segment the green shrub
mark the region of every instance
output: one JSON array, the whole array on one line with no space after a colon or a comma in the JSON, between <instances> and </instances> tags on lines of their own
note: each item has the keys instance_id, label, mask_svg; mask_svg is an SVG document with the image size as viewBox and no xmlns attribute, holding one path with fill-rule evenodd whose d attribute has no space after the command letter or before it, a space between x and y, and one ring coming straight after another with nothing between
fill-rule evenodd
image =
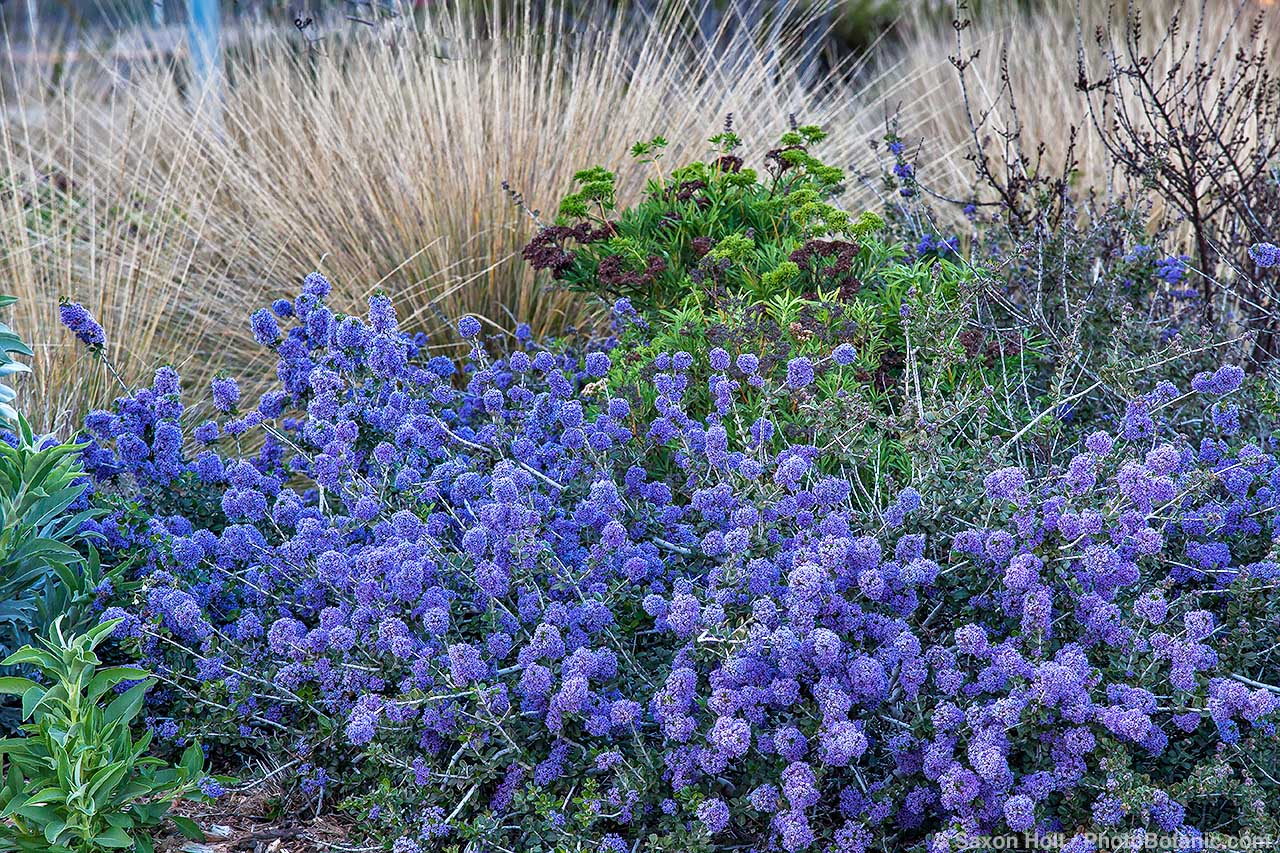
<instances>
[{"instance_id":1,"label":"green shrub","mask_svg":"<svg viewBox=\"0 0 1280 853\"><path fill-rule=\"evenodd\" d=\"M0 383L0 415L13 429L0 442L0 654L8 654L48 629L56 615L71 614L73 628L87 618L87 607L103 579L95 553L87 559L72 546L81 536L82 523L98 515L83 498L88 485L79 457L84 445L58 442L35 434L27 420L10 405L16 396L13 389ZM0 322L0 378L30 370L12 354L32 355L32 351L11 328ZM15 297L0 295L0 308L14 304Z\"/></svg>"},{"instance_id":2,"label":"green shrub","mask_svg":"<svg viewBox=\"0 0 1280 853\"><path fill-rule=\"evenodd\" d=\"M721 292L742 292L760 300L813 289L835 290L848 280L847 260L858 251L852 240L878 228L878 217L868 216L855 221L828 201L840 191L844 174L808 153L826 134L817 127L802 127L783 135L780 145L766 154L763 177L735 153L740 141L729 127L710 141L717 147L717 157L676 168L668 178L656 173L638 204L619 211L615 195L615 175L599 165L576 173L577 190L561 200L557 225L542 230L523 252L536 269L548 269L566 287L614 299L626 297L641 314L681 305L708 305ZM667 141L659 137L633 146L632 155L657 172ZM841 238L813 256L803 269L790 257L808 242L826 236Z\"/></svg>"},{"instance_id":3,"label":"green shrub","mask_svg":"<svg viewBox=\"0 0 1280 853\"><path fill-rule=\"evenodd\" d=\"M25 736L0 740L0 753L6 761L0 799L0 849L36 853L81 853L105 849L153 851L151 832L163 822L176 798L199 795L204 759L200 744L190 744L176 767L147 755L152 736L149 732L136 739L130 730L154 681L146 670L133 667L104 667L94 651L116 627L118 620L108 621L80 635L67 635L59 618L39 647L27 646L5 659L4 666L29 665L44 675L46 685L21 677L0 677L0 693L22 696ZM195 823L177 816L169 816L183 833L195 838L204 838ZM117 695L117 688L135 682Z\"/></svg>"},{"instance_id":4,"label":"green shrub","mask_svg":"<svg viewBox=\"0 0 1280 853\"><path fill-rule=\"evenodd\" d=\"M88 507L86 492L89 483L81 465L82 444L60 442L48 436L37 436L26 419L11 406L15 391L0 384L0 415L11 427L0 441L0 655L6 655L48 632L55 619L62 617L67 630L74 632L87 625L93 616L92 607L100 594L120 583L128 566L121 565L108 572L103 571L96 551L86 543L85 524L101 513ZM0 378L29 370L13 358L14 353L30 355L32 351L5 325L0 323ZM0 707L0 721L8 732L16 727L16 707ZM0 308L14 303L12 297L0 296Z\"/></svg>"},{"instance_id":5,"label":"green shrub","mask_svg":"<svg viewBox=\"0 0 1280 853\"><path fill-rule=\"evenodd\" d=\"M642 419L653 414L662 354L689 353L698 368L684 393L691 414L701 418L725 407L725 397L742 397L752 417L724 425L735 440L760 416L776 420L775 442L818 444L821 436L841 436L827 464L860 470L870 485L887 472L901 481L954 455L984 454L983 435L1015 430L1036 395L1025 390L1037 372L1036 340L1008 323L1003 330L992 319L994 300L985 297L994 277L962 261L953 242L935 241L909 246L883 238L884 221L873 212L854 216L836 206L845 175L811 153L826 135L817 127L798 127L764 156L761 171L746 167L730 124L712 140L714 156L655 176L636 205L620 208L615 195L615 175L598 166L576 174L576 190L561 201L557 223L543 228L526 247L524 257L564 286L614 301L615 327L621 350L600 390L629 399ZM783 405L774 399L797 359L816 368L815 379ZM667 142L659 136L632 149L640 163L656 171ZM754 373L738 370L737 355L759 357ZM839 347L843 357L822 363L820 357ZM717 384L716 374L728 376L732 389ZM710 369L717 360L730 366Z\"/></svg>"}]
</instances>

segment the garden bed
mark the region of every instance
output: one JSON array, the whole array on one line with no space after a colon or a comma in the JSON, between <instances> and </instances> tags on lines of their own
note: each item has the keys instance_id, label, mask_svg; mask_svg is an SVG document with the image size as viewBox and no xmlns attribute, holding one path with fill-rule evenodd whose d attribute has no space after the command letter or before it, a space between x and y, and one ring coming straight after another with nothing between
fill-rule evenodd
<instances>
[{"instance_id":1,"label":"garden bed","mask_svg":"<svg viewBox=\"0 0 1280 853\"><path fill-rule=\"evenodd\" d=\"M212 802L179 802L173 809L174 813L195 820L207 833L205 841L194 841L175 833L158 839L157 848L165 853L331 853L338 851L376 850L381 848L355 845L349 842L350 825L331 814L308 818L302 815L284 820L268 815L279 810L279 800L284 792L265 790L260 784L249 791L234 791Z\"/></svg>"},{"instance_id":2,"label":"garden bed","mask_svg":"<svg viewBox=\"0 0 1280 853\"><path fill-rule=\"evenodd\" d=\"M458 204L469 238L439 251L495 247L475 279L427 298L401 253L390 273L350 259L383 230L350 231L353 213L413 195L377 193L354 179L341 237L315 271L282 248L306 218L282 213L242 240L265 266L228 291L192 272L195 256L225 272L238 264L191 225L225 205L245 217L270 190L233 181L253 128L226 126L190 145L213 205L154 204L132 188L123 202L61 169L0 187L21 246L1 255L51 274L103 267L87 239L109 230L133 250L177 228L193 247L178 281L185 298L144 300L155 341L199 318L226 364L201 348L134 353L136 301L107 318L73 295L34 305L65 327L29 347L20 328L0 325L0 381L53 350L78 383L44 435L22 413L27 397L0 383L0 715L14 735L0 743L0 847L26 853L311 853L740 853L936 853L1055 845L1068 853L1249 844L1280 832L1280 473L1280 89L1264 24L1223 23L1204 6L1194 27L1111 18L1075 50L1083 123L1052 148L1030 137L1008 61L990 86L963 20L951 31L968 172L934 184L930 157L900 116L887 116L852 169L843 133L781 112L751 127L740 112L704 116L683 142L647 132L613 168L555 150L554 191L502 183L499 221ZM402 153L380 142L377 105L343 103L326 55L307 50L296 90L329 105L298 134L265 132L276 166L298 169L299 212L330 203L312 188L311 136L345 119L372 135L341 155L364 178ZM736 22L707 43L758 72L762 92L804 91L813 75L808 31L751 31L739 54L721 49L743 35ZM355 72L362 51L411 81L440 58L399 40L388 46L353 42L337 72ZM668 71L707 57L671 46L707 26L677 7L658 55ZM471 187L502 164L478 153L479 171L451 156L426 157L423 171ZM706 111L701 87L632 87L635 66L619 61L628 98L658 92L639 124L677 91ZM428 90L403 83L390 102L420 132ZM742 68L715 65L698 86L735 97ZM226 116L235 112L263 78L230 74ZM585 64L613 64L596 40L562 35ZM446 75L481 68L479 89L506 85L463 54L449 53ZM814 104L864 79L835 69ZM557 93L575 76L519 63ZM504 132L470 133L442 124L478 152ZM64 229L71 255L46 257L48 229ZM560 119L516 112L511 128ZM416 238L434 218L406 216Z\"/></svg>"}]
</instances>

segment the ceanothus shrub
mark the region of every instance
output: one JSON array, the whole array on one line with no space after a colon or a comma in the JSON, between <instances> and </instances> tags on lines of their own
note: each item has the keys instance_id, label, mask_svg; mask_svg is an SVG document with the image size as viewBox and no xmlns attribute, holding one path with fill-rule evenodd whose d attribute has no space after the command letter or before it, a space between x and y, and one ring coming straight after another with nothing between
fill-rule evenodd
<instances>
[{"instance_id":1,"label":"ceanothus shrub","mask_svg":"<svg viewBox=\"0 0 1280 853\"><path fill-rule=\"evenodd\" d=\"M1276 753L1277 688L1274 542L1280 466L1224 412L1242 377L1233 366L1199 377L1186 395L1164 382L1135 402L1113 433L1094 431L1070 457L1033 471L993 462L976 517L956 519L949 536L912 532L925 497L908 488L874 513L858 509L851 481L820 473L817 446L776 446L768 412L728 433L745 353L713 364L717 411L697 422L682 408L693 357L677 352L658 357L655 416L641 423L624 400L592 397L588 386L609 368L610 340L588 353L541 348L518 332L516 350L494 361L472 317L458 324L474 349L461 367L399 329L390 301L375 295L366 318L336 315L325 303L329 283L312 274L298 297L253 314L253 333L277 354L279 387L250 402L228 377L214 381L210 419L185 409L175 371L86 419L85 463L107 515L95 524L116 560L135 560L144 592L103 614L124 619L116 636L168 680L171 711L207 743L298 756L304 787L359 803L363 826L395 841L395 851L580 846L610 850L951 850L968 835L1015 831L1139 830L1195 838L1204 828L1273 826L1278 790L1256 762ZM1161 411L1172 405L1206 408L1205 437L1195 446L1161 429ZM645 468L659 445L679 468L663 481ZM779 385L772 405L785 406L794 388ZM1082 835L1068 849L1092 849Z\"/></svg>"}]
</instances>

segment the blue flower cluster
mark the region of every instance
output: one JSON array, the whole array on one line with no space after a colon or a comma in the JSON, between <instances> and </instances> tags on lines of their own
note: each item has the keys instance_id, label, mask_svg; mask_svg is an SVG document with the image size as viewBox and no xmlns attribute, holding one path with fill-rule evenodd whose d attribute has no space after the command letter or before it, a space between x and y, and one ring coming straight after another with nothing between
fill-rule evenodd
<instances>
[{"instance_id":1,"label":"blue flower cluster","mask_svg":"<svg viewBox=\"0 0 1280 853\"><path fill-rule=\"evenodd\" d=\"M83 344L91 348L101 348L105 343L105 333L102 327L83 306L78 303L63 301L59 307L60 320L77 338Z\"/></svg>"},{"instance_id":2,"label":"blue flower cluster","mask_svg":"<svg viewBox=\"0 0 1280 853\"><path fill-rule=\"evenodd\" d=\"M1170 255L1159 259L1155 263L1155 277L1173 286L1183 283L1189 267L1190 258L1185 255L1174 256Z\"/></svg>"},{"instance_id":3,"label":"blue flower cluster","mask_svg":"<svg viewBox=\"0 0 1280 853\"><path fill-rule=\"evenodd\" d=\"M916 255L923 256L931 253L938 256L959 255L959 237L953 236L946 238L930 233L925 233L920 238L916 247Z\"/></svg>"},{"instance_id":4,"label":"blue flower cluster","mask_svg":"<svg viewBox=\"0 0 1280 853\"><path fill-rule=\"evenodd\" d=\"M1248 253L1252 260L1261 268L1269 268L1280 267L1280 247L1270 242L1255 243L1249 248Z\"/></svg>"},{"instance_id":5,"label":"blue flower cluster","mask_svg":"<svg viewBox=\"0 0 1280 853\"><path fill-rule=\"evenodd\" d=\"M1187 394L1165 384L1135 401L1116 431L1090 433L1064 464L992 466L974 506L949 529L921 523L931 507L913 488L871 513L854 498L855 481L823 473L821 447L777 444L768 413L730 433L741 385L757 380L755 353L712 350L710 383L717 410L699 421L684 409L694 358L678 351L656 359L654 418L641 423L626 400L594 395L616 352L607 343L588 353L541 348L524 337L505 358L490 356L474 317L458 324L473 349L463 365L432 354L424 338L400 331L390 300L375 295L364 318L333 313L325 279L310 275L298 297L252 315L253 334L276 352L279 387L249 402L230 378L213 381L211 420L190 417L174 370L87 420L85 462L107 515L93 523L113 553L139 561L144 594L103 614L124 619L116 634L248 743L306 741L311 762L331 756L330 774L377 755L412 804L375 812L400 835L396 850L434 849L441 839L483 830L495 845L512 846L536 824L539 838L627 851L644 838L764 850L954 850L964 835L1112 827L1199 836L1191 801L1216 783L1242 785L1238 764L1254 742L1275 741L1280 692L1239 662L1278 639L1275 617L1241 625L1280 579L1275 553L1280 466L1264 445L1244 439L1226 401L1243 380L1233 366L1197 377ZM1198 402L1214 412L1198 444L1168 433L1161 412ZM774 395L779 406L812 384L817 360L795 358ZM1176 769L1188 763L1222 768L1194 790ZM661 449L677 466L660 477L645 464Z\"/></svg>"}]
</instances>

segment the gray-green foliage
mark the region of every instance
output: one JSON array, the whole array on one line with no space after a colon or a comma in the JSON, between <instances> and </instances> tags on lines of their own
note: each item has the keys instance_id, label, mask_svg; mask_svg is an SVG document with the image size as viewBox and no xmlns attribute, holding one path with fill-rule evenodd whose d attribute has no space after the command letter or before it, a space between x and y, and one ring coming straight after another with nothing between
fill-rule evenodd
<instances>
[{"instance_id":1,"label":"gray-green foliage","mask_svg":"<svg viewBox=\"0 0 1280 853\"><path fill-rule=\"evenodd\" d=\"M19 414L14 443L0 442L0 653L8 653L46 631L54 617L67 614L71 628L81 624L103 575L93 550L88 550L88 558L72 545L82 539L81 525L95 514L92 510L72 511L72 507L87 487L77 452L81 445L55 442L34 435L29 424Z\"/></svg>"},{"instance_id":2,"label":"gray-green foliage","mask_svg":"<svg viewBox=\"0 0 1280 853\"><path fill-rule=\"evenodd\" d=\"M92 605L102 582L119 583L127 566L119 565L104 573L95 550L84 541L83 524L98 512L76 507L88 485L78 454L82 446L36 435L25 418L10 405L14 398L13 389L0 384L0 418L7 422L12 434L0 443L0 655L6 655L47 632L55 619L61 616L68 631L80 630L92 617ZM31 351L9 327L0 322L0 379L29 369L14 359L15 354L30 355ZM0 726L11 731L15 723L13 707L0 707ZM14 298L0 295L0 308L12 304Z\"/></svg>"},{"instance_id":3,"label":"gray-green foliage","mask_svg":"<svg viewBox=\"0 0 1280 853\"><path fill-rule=\"evenodd\" d=\"M114 629L120 620L107 621L78 636L66 633L60 618L37 646L26 646L3 661L4 666L21 666L40 671L44 683L14 676L0 678L0 693L22 697L23 736L0 740L0 756L5 761L4 782L0 790L0 850L27 853L87 853L107 849L153 851L154 830L168 818L189 837L204 838L191 820L167 814L173 802L180 797L198 797L205 757L199 744L190 744L175 767L149 755L151 732L135 738L131 728L154 681L146 670L128 666L104 666L95 651Z\"/></svg>"},{"instance_id":4,"label":"gray-green foliage","mask_svg":"<svg viewBox=\"0 0 1280 853\"><path fill-rule=\"evenodd\" d=\"M30 367L14 358L15 353L32 357L32 351L16 332L6 324L0 321L0 379L6 379L10 376L20 373L30 372ZM16 396L15 390L4 382L0 382L0 418L11 423L18 421L18 413L12 404ZM15 303L18 298L0 294L0 309Z\"/></svg>"}]
</instances>

